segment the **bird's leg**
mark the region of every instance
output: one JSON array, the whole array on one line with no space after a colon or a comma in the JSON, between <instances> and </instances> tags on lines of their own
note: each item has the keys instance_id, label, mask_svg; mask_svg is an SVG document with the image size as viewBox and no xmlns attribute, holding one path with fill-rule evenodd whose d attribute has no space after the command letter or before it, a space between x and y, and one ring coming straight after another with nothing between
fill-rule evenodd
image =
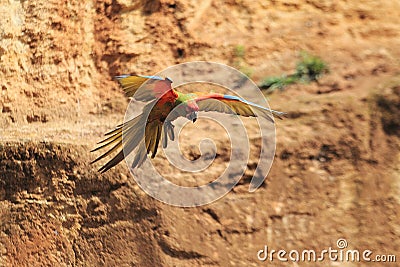
<instances>
[{"instance_id":1,"label":"bird's leg","mask_svg":"<svg viewBox=\"0 0 400 267\"><path fill-rule=\"evenodd\" d=\"M164 123L165 125L163 126L170 128L174 128L175 127L172 123L171 121L167 120L165 120Z\"/></svg>"},{"instance_id":2,"label":"bird's leg","mask_svg":"<svg viewBox=\"0 0 400 267\"><path fill-rule=\"evenodd\" d=\"M175 138L174 132L174 128L175 126L173 125L171 121L167 120L164 122L166 123L168 135L171 141L174 141L174 136Z\"/></svg>"},{"instance_id":3,"label":"bird's leg","mask_svg":"<svg viewBox=\"0 0 400 267\"><path fill-rule=\"evenodd\" d=\"M163 137L163 148L166 148L167 146L167 141L168 137L171 141L174 141L175 136L174 133L174 128L175 126L169 120L165 120L164 123L163 128L164 132Z\"/></svg>"}]
</instances>

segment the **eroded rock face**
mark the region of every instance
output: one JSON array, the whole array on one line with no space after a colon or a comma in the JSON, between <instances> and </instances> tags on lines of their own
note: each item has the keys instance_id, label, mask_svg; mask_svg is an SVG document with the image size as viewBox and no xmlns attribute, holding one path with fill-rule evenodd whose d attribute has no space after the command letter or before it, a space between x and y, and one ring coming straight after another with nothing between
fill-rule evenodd
<instances>
[{"instance_id":1,"label":"eroded rock face","mask_svg":"<svg viewBox=\"0 0 400 267\"><path fill-rule=\"evenodd\" d=\"M323 249L336 246L337 238L345 238L351 248L389 254L400 251L398 217L400 210L398 114L399 104L398 74L400 5L395 0L363 4L320 1L183 1L0 1L0 266L204 266L257 266L257 251L267 246L272 249ZM127 102L112 79L115 74L129 73L152 74L172 64L193 60L210 60L235 65L234 50L239 44L245 47L244 61L251 70L256 81L266 76L291 72L299 50L310 50L329 63L332 72L316 85L299 85L271 96L270 103L275 109L289 112L289 118L277 123L277 143L276 159L264 186L254 193L247 192L249 180L255 169L259 149L254 122L248 119L252 153L245 176L233 191L219 201L203 207L186 209L167 206L150 198L139 189L123 164L103 175L97 174L96 167L88 164L96 156L89 153L104 132L122 121ZM197 177L164 167L163 157L159 157L153 163L175 182L198 183ZM230 151L215 127L208 130L220 149L217 163L221 166L229 157ZM185 156L192 158L198 156L197 145L183 141L182 146ZM194 126L184 136L199 134ZM210 179L221 170L216 168Z\"/></svg>"},{"instance_id":2,"label":"eroded rock face","mask_svg":"<svg viewBox=\"0 0 400 267\"><path fill-rule=\"evenodd\" d=\"M64 265L68 266L85 265L105 265L134 264L144 265L158 262L156 254L151 251L156 244L154 238L146 233L150 233L159 220L159 213L152 204L152 200L143 195L141 199L134 194L138 189L125 174L113 172L112 174L99 177L95 172L87 172L87 162L82 160L87 154L87 147L63 144L43 143L3 143L1 147L1 166L0 175L2 183L1 200L1 219L3 262L13 266L32 265ZM141 203L145 198L149 199Z\"/></svg>"}]
</instances>

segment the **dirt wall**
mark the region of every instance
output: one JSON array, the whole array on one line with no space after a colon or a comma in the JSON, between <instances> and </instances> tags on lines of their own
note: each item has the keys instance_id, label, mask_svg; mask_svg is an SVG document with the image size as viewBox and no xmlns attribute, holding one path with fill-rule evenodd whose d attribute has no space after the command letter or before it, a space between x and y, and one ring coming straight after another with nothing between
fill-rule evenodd
<instances>
[{"instance_id":1,"label":"dirt wall","mask_svg":"<svg viewBox=\"0 0 400 267\"><path fill-rule=\"evenodd\" d=\"M345 238L351 248L383 254L394 254L400 251L399 103L400 5L397 1L362 2L340 1L134 1L124 0L76 1L0 1L0 266L260 266L256 253L266 245L275 249L323 249L335 245L338 238ZM101 176L89 162L96 157L89 152L105 131L122 121L127 102L111 77L123 73L153 74L173 64L195 60L208 60L235 65L235 50L239 45L245 48L242 65L257 83L266 76L292 72L302 50L318 55L329 64L331 72L315 84L298 84L269 96L270 106L288 112L290 117L277 123L277 149L274 164L264 185L254 193L246 192L256 164L256 154L251 157L245 176L230 194L214 203L199 208L176 208L157 202L141 191L123 164ZM198 153L190 142L182 143L188 156ZM274 262L275 266L288 266L290 263ZM359 263L346 263L346 266L364 266ZM162 159L156 159L156 166L163 166ZM302 266L315 266L315 263L298 263ZM174 179L187 178L176 172ZM336 262L324 262L334 267ZM254 143L254 151L260 148Z\"/></svg>"}]
</instances>

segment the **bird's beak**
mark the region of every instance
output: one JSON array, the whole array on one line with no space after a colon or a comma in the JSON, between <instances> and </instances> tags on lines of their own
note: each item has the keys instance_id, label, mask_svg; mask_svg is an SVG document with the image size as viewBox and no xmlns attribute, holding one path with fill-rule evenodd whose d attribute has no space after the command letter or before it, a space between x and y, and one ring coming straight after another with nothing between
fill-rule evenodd
<instances>
[{"instance_id":1,"label":"bird's beak","mask_svg":"<svg viewBox=\"0 0 400 267\"><path fill-rule=\"evenodd\" d=\"M197 119L197 112L193 112L192 115L192 122L195 123Z\"/></svg>"},{"instance_id":2,"label":"bird's beak","mask_svg":"<svg viewBox=\"0 0 400 267\"><path fill-rule=\"evenodd\" d=\"M191 112L187 114L186 117L186 118L194 123L197 119L197 112Z\"/></svg>"}]
</instances>

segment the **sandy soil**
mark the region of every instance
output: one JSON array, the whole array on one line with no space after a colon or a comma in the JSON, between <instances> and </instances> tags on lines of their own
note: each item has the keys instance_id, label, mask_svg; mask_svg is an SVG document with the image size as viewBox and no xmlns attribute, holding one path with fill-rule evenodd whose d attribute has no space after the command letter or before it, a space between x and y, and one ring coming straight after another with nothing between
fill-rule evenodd
<instances>
[{"instance_id":1,"label":"sandy soil","mask_svg":"<svg viewBox=\"0 0 400 267\"><path fill-rule=\"evenodd\" d=\"M400 2L391 0L373 1L318 1L314 0L256 1L193 1L164 0L148 1L110 0L88 1L0 1L0 266L251 266L268 265L257 260L257 251L266 246L275 249L322 249L335 246L338 238L346 238L351 249L370 249L376 254L396 254L399 262L400 240L400 153L400 112ZM147 196L135 183L124 164L101 176L89 162L96 157L89 152L105 131L122 121L127 102L112 76L123 73L153 74L173 64L196 60L207 60L236 65L234 50L240 45L246 47L242 65L252 71L252 79L257 82L268 76L292 72L302 50L318 55L329 64L331 72L315 84L295 85L269 96L270 105L275 109L289 112L289 118L277 122L277 147L274 164L264 185L253 194L246 191L255 168L259 144L252 139L252 154L245 175L234 190L217 202L199 208L178 208L163 204ZM230 151L223 136L214 134L220 153L217 163L222 166ZM167 169L174 181L205 182L200 179ZM186 156L195 158L198 152L193 143L182 142ZM341 263L325 261L324 266L365 266L365 263ZM315 263L291 263L273 262L274 266L315 266ZM187 127L187 136L198 134L196 127ZM166 164L161 157L154 161L158 167ZM248 120L249 128L255 128L254 121ZM218 175L220 167L211 171ZM367 266L383 266L376 262ZM384 266L398 266L394 262Z\"/></svg>"}]
</instances>

